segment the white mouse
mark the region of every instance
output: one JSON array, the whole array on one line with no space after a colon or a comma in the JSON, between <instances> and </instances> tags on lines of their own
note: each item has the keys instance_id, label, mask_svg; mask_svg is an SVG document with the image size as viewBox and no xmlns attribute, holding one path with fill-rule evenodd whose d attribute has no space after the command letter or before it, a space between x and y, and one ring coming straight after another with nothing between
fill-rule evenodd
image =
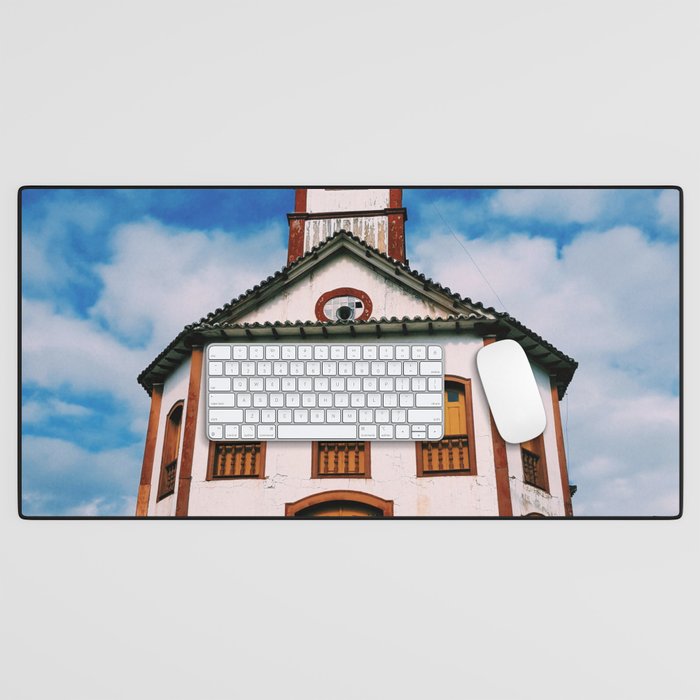
<instances>
[{"instance_id":1,"label":"white mouse","mask_svg":"<svg viewBox=\"0 0 700 700\"><path fill-rule=\"evenodd\" d=\"M542 433L546 426L546 414L531 366L523 349L518 343L512 340L501 340L483 347L477 354L477 367L490 409L499 433L507 443L522 443L533 439Z\"/></svg>"}]
</instances>

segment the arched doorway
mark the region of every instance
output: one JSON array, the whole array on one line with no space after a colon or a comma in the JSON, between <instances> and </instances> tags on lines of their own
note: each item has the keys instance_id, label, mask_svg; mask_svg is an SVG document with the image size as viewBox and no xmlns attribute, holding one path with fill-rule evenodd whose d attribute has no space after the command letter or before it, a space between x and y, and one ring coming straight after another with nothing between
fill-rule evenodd
<instances>
[{"instance_id":1,"label":"arched doorway","mask_svg":"<svg viewBox=\"0 0 700 700\"><path fill-rule=\"evenodd\" d=\"M346 490L335 490L316 494L301 499L295 502L286 504L285 509L285 516L290 517L393 517L393 501L383 499L363 492Z\"/></svg>"}]
</instances>

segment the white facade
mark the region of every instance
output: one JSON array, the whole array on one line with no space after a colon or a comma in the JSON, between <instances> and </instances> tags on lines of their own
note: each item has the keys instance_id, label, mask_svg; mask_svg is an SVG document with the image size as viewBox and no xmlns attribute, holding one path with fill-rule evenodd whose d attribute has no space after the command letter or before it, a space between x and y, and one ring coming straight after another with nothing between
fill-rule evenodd
<instances>
[{"instance_id":1,"label":"white facade","mask_svg":"<svg viewBox=\"0 0 700 700\"><path fill-rule=\"evenodd\" d=\"M371 448L371 478L311 478L311 443L271 442L267 444L264 479L207 479L209 444L205 430L206 408L206 390L200 392L198 419L194 444L188 514L192 516L285 516L285 505L316 493L340 489L365 492L394 502L394 516L498 516L497 482L489 411L476 371L475 356L485 341L474 331L457 334L439 333L434 335L382 336L381 343L441 343L445 348L445 373L471 380L476 475L417 476L415 442L373 442ZM373 306L372 317L445 317L455 313L446 300L442 303L422 295L373 268L372 264L342 250L338 254L319 263L309 274L287 286L282 292L235 319L236 323L284 321L316 321L314 310L317 299L324 293L339 287L356 287L370 296ZM544 438L550 493L524 484L520 445L507 445L508 472L513 515L564 515L564 498L554 424L554 409L549 374L535 367L535 374L547 415L547 427ZM157 485L166 418L171 406L187 397L190 361L186 359L165 381L156 446L153 483ZM176 493L157 502L157 490L154 486L150 495L148 515L175 515ZM348 332L341 342L367 342L353 339ZM305 342L322 342L319 337ZM342 338L334 333L333 342Z\"/></svg>"}]
</instances>

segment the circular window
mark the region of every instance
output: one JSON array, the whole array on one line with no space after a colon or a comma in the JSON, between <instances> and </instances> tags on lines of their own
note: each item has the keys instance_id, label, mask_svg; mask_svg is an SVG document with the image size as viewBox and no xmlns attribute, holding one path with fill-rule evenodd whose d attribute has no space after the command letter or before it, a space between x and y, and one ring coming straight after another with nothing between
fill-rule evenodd
<instances>
[{"instance_id":1,"label":"circular window","mask_svg":"<svg viewBox=\"0 0 700 700\"><path fill-rule=\"evenodd\" d=\"M339 288L325 293L317 301L315 311L317 319L321 321L343 321L366 320L370 318L372 310L372 302L367 294L359 290L351 288Z\"/></svg>"}]
</instances>

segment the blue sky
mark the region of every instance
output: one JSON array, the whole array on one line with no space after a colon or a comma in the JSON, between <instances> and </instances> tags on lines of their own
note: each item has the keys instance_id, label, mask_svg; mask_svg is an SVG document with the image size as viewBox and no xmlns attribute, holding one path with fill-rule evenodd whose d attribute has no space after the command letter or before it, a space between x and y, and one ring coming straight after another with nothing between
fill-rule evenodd
<instances>
[{"instance_id":1,"label":"blue sky","mask_svg":"<svg viewBox=\"0 0 700 700\"><path fill-rule=\"evenodd\" d=\"M22 192L23 314L23 499L25 514L133 515L149 401L135 380L138 373L180 329L282 267L286 261L287 213L294 209L294 190L158 189L47 189ZM562 408L567 425L571 480L579 486L574 512L581 515L667 515L677 512L678 478L677 438L678 368L678 193L673 190L405 190L404 203L408 210L407 251L412 266L462 294L509 312L581 363Z\"/></svg>"}]
</instances>

